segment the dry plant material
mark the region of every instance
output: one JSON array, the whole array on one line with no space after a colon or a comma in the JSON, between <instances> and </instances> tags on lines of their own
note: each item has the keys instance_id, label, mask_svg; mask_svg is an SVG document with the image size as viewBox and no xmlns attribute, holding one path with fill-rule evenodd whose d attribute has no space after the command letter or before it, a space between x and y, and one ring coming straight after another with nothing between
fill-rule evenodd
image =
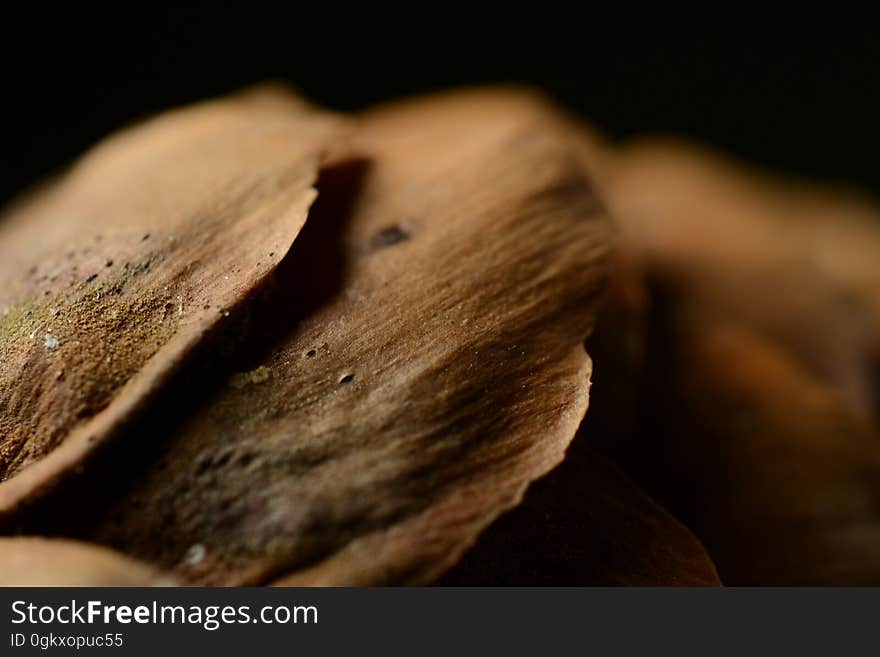
<instances>
[{"instance_id":1,"label":"dry plant material","mask_svg":"<svg viewBox=\"0 0 880 657\"><path fill-rule=\"evenodd\" d=\"M880 585L880 436L850 413L840 396L774 343L753 332L732 326L713 326L680 335L664 357L664 378L668 387L652 411L653 424L666 428L665 454L656 456L653 468L664 468L663 481L674 507L703 538L726 584L776 585Z\"/></svg>"},{"instance_id":2,"label":"dry plant material","mask_svg":"<svg viewBox=\"0 0 880 657\"><path fill-rule=\"evenodd\" d=\"M168 113L109 138L82 158L59 182L25 200L0 220L0 481L0 511L7 512L78 465L88 452L129 419L180 364L188 352L256 288L280 261L305 221L322 152L337 130L337 120L315 111L279 90L261 90Z\"/></svg>"},{"instance_id":3,"label":"dry plant material","mask_svg":"<svg viewBox=\"0 0 880 657\"><path fill-rule=\"evenodd\" d=\"M442 585L493 586L719 586L720 582L714 566L701 543L689 530L650 498L611 462L591 448L586 440L595 430L590 411L584 423L584 429L569 448L563 463L529 488L521 504L500 518L481 535L476 545L438 583Z\"/></svg>"},{"instance_id":4,"label":"dry plant material","mask_svg":"<svg viewBox=\"0 0 880 657\"><path fill-rule=\"evenodd\" d=\"M678 143L634 143L612 157L603 176L604 191L622 230L622 249L646 271L650 285L670 289L690 320L712 322L738 322L770 338L844 396L854 413L868 420L877 417L877 358L880 348L880 268L874 266L880 257L880 214L866 202L849 195L787 183L751 173L708 152Z\"/></svg>"},{"instance_id":5,"label":"dry plant material","mask_svg":"<svg viewBox=\"0 0 880 657\"><path fill-rule=\"evenodd\" d=\"M650 299L640 307L614 294L615 317L597 343L597 364L625 361L636 366L623 371L642 373L614 381L614 369L604 368L611 390L638 389L638 420L626 435L604 436L603 444L702 538L727 584L880 584L880 446L877 418L878 271L866 263L880 261L880 228L870 223L867 204L828 192L809 191L752 176L715 157L677 145L632 145L611 161L603 179L608 201L622 225L622 248L642 272ZM635 342L642 357L631 358L632 340L615 328L620 320L630 327L641 312L642 330ZM612 404L594 407L600 417L621 411Z\"/></svg>"},{"instance_id":6,"label":"dry plant material","mask_svg":"<svg viewBox=\"0 0 880 657\"><path fill-rule=\"evenodd\" d=\"M133 587L173 585L175 581L158 573L150 567L104 547L67 540L29 537L0 538L0 586L64 586L69 587L122 586Z\"/></svg>"},{"instance_id":7,"label":"dry plant material","mask_svg":"<svg viewBox=\"0 0 880 657\"><path fill-rule=\"evenodd\" d=\"M215 393L160 429L161 421L126 444L145 444L159 431L168 438L166 451L140 471L102 491L117 501L106 513L83 502L77 521L81 537L110 545L173 573L185 581L204 584L364 584L429 582L450 567L499 514L517 504L529 483L559 463L585 412L591 367L582 342L593 325L606 275L611 228L569 145L567 123L542 101L516 92L471 92L415 101L380 109L363 116L351 151L370 160L351 208L333 207L334 193L324 194L284 266L262 321L265 338L251 340L263 350Z\"/></svg>"},{"instance_id":8,"label":"dry plant material","mask_svg":"<svg viewBox=\"0 0 880 657\"><path fill-rule=\"evenodd\" d=\"M482 534L477 544L439 583L457 585L614 586L719 586L717 570L700 541L688 529L648 495L614 464L591 446L598 438L606 443L626 438L634 429L639 393L636 383L644 367L645 347L641 331L647 294L636 265L618 252L613 260L610 286L594 333L587 342L588 352L602 359L595 361L590 408L561 465L530 487L522 503L502 517Z\"/></svg>"}]
</instances>

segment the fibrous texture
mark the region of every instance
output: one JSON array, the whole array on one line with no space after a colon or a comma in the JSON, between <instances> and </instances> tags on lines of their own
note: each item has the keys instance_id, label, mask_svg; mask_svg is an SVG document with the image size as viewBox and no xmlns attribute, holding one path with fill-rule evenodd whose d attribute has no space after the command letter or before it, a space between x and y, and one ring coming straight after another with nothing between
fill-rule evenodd
<instances>
[{"instance_id":1,"label":"fibrous texture","mask_svg":"<svg viewBox=\"0 0 880 657\"><path fill-rule=\"evenodd\" d=\"M192 583L366 584L430 582L451 566L495 517L518 503L529 483L560 462L586 411L591 365L582 345L597 315L606 276L612 232L608 217L583 173L567 121L542 100L517 92L471 92L393 105L361 115L350 140L324 174L322 193L305 230L274 277L264 299L246 312L248 341L229 362L237 369L212 378L175 412L126 429L127 457L91 465L85 485L96 497L78 493L78 483L43 501L40 531L68 533L122 550ZM60 522L72 499L77 499L77 523ZM162 448L133 457L131 452L153 442ZM123 476L111 474L124 462L135 465ZM186 372L198 381L201 362Z\"/></svg>"},{"instance_id":2,"label":"fibrous texture","mask_svg":"<svg viewBox=\"0 0 880 657\"><path fill-rule=\"evenodd\" d=\"M195 346L261 283L283 257L306 218L322 153L337 130L337 120L315 111L282 92L262 90L169 113L109 138L82 158L57 182L23 200L0 220L0 511L6 511L60 479L142 407Z\"/></svg>"}]
</instances>

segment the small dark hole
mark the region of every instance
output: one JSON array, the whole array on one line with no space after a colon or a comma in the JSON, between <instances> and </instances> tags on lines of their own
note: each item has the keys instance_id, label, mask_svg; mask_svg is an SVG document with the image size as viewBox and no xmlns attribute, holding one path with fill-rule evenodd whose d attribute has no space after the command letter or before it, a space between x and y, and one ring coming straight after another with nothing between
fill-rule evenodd
<instances>
[{"instance_id":1,"label":"small dark hole","mask_svg":"<svg viewBox=\"0 0 880 657\"><path fill-rule=\"evenodd\" d=\"M312 349L306 352L306 356L309 358L311 358L315 357L317 352L316 351L315 349Z\"/></svg>"},{"instance_id":2,"label":"small dark hole","mask_svg":"<svg viewBox=\"0 0 880 657\"><path fill-rule=\"evenodd\" d=\"M354 375L352 374L346 374L339 379L339 385L344 385L349 383L353 381L354 379Z\"/></svg>"},{"instance_id":3,"label":"small dark hole","mask_svg":"<svg viewBox=\"0 0 880 657\"><path fill-rule=\"evenodd\" d=\"M231 452L226 452L218 458L214 464L214 467L219 469L224 466L230 461L232 454Z\"/></svg>"},{"instance_id":4,"label":"small dark hole","mask_svg":"<svg viewBox=\"0 0 880 657\"><path fill-rule=\"evenodd\" d=\"M146 241L150 239L150 234L146 234L142 237L142 241Z\"/></svg>"},{"instance_id":5,"label":"small dark hole","mask_svg":"<svg viewBox=\"0 0 880 657\"><path fill-rule=\"evenodd\" d=\"M85 279L86 284L87 283L89 283L97 279L98 275L97 274L93 274L89 276Z\"/></svg>"},{"instance_id":6,"label":"small dark hole","mask_svg":"<svg viewBox=\"0 0 880 657\"><path fill-rule=\"evenodd\" d=\"M243 452L239 457L237 461L239 466L244 467L248 466L254 460L255 456L252 452Z\"/></svg>"},{"instance_id":7,"label":"small dark hole","mask_svg":"<svg viewBox=\"0 0 880 657\"><path fill-rule=\"evenodd\" d=\"M406 240L410 237L410 232L400 225L393 225L382 229L373 235L371 240L371 244L374 249L380 249L392 246Z\"/></svg>"},{"instance_id":8,"label":"small dark hole","mask_svg":"<svg viewBox=\"0 0 880 657\"><path fill-rule=\"evenodd\" d=\"M109 268L110 267L112 267L114 263L112 259L108 259L105 263L105 266Z\"/></svg>"},{"instance_id":9,"label":"small dark hole","mask_svg":"<svg viewBox=\"0 0 880 657\"><path fill-rule=\"evenodd\" d=\"M195 473L197 477L202 475L206 473L213 465L211 457L204 457L196 464Z\"/></svg>"}]
</instances>

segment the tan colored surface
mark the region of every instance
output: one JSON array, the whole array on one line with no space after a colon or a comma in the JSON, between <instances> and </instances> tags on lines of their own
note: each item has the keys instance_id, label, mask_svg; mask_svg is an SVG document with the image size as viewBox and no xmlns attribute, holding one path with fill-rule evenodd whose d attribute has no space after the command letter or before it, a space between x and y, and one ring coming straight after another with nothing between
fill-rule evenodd
<instances>
[{"instance_id":1,"label":"tan colored surface","mask_svg":"<svg viewBox=\"0 0 880 657\"><path fill-rule=\"evenodd\" d=\"M650 299L641 308L641 332L627 377L614 381L614 369L602 369L607 357L618 362L632 347L633 314L617 310L618 318L627 318L628 332L609 325L597 355L597 368L610 377L609 388L642 389L637 408L640 418L628 439L607 441L607 447L703 539L726 584L879 584L880 578L880 432L877 425L880 268L880 223L868 204L843 194L814 190L751 174L713 155L677 144L644 143L626 146L603 175L609 203L622 227L622 248L643 274Z\"/></svg>"},{"instance_id":2,"label":"tan colored surface","mask_svg":"<svg viewBox=\"0 0 880 657\"><path fill-rule=\"evenodd\" d=\"M337 120L316 112L283 92L264 89L171 112L109 138L84 156L63 178L22 202L0 221L0 480L0 513L5 512L65 474L142 406L180 364L186 354L269 274L287 251L306 218L321 155L336 130Z\"/></svg>"},{"instance_id":3,"label":"tan colored surface","mask_svg":"<svg viewBox=\"0 0 880 657\"><path fill-rule=\"evenodd\" d=\"M76 587L109 586L139 587L148 586L169 586L175 583L172 579L161 575L148 566L103 547L61 539L48 539L29 537L0 538L0 586L61 586Z\"/></svg>"},{"instance_id":4,"label":"tan colored surface","mask_svg":"<svg viewBox=\"0 0 880 657\"><path fill-rule=\"evenodd\" d=\"M371 160L352 209L322 207L323 195L278 282L265 330L275 341L255 339L264 352L176 425L168 424L168 451L112 495L119 503L90 520L86 537L117 547L192 582L215 584L277 583L296 584L427 583L449 567L495 517L518 502L528 483L558 464L586 409L591 364L581 344L593 324L606 275L611 226L579 170L561 119L540 101L517 93L474 93L399 104L365 116L352 150ZM204 545L204 557L195 563L185 557L193 545Z\"/></svg>"},{"instance_id":5,"label":"tan colored surface","mask_svg":"<svg viewBox=\"0 0 880 657\"><path fill-rule=\"evenodd\" d=\"M623 249L647 272L653 285L663 284L683 307L682 312L695 321L734 322L745 325L770 338L844 395L855 413L868 419L875 415L876 385L873 369L880 354L880 244L880 211L856 197L774 179L739 167L710 152L674 142L634 142L612 158L606 168L604 193L621 228Z\"/></svg>"}]
</instances>

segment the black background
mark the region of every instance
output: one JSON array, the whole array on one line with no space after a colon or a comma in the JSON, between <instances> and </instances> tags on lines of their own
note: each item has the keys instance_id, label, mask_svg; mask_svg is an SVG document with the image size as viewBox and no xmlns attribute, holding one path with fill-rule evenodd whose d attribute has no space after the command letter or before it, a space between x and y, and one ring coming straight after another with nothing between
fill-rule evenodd
<instances>
[{"instance_id":1,"label":"black background","mask_svg":"<svg viewBox=\"0 0 880 657\"><path fill-rule=\"evenodd\" d=\"M319 17L302 15L294 5L281 12L249 5L195 5L137 10L130 6L86 14L81 9L63 11L46 4L25 18L5 18L0 29L3 82L0 201L63 165L108 132L155 111L266 79L288 80L321 104L346 110L421 91L482 82L523 82L540 86L614 137L657 132L683 134L715 145L749 161L797 175L841 182L879 194L880 174L876 156L880 140L880 45L868 20L862 33L852 28L834 34L829 28L808 34L796 29L728 29L723 33L690 27L672 32L635 15L614 18L584 17L584 6L569 15L559 9L532 5L530 10L505 9L503 18L477 24L466 14L426 7L399 10L380 29L338 5Z\"/></svg>"}]
</instances>

